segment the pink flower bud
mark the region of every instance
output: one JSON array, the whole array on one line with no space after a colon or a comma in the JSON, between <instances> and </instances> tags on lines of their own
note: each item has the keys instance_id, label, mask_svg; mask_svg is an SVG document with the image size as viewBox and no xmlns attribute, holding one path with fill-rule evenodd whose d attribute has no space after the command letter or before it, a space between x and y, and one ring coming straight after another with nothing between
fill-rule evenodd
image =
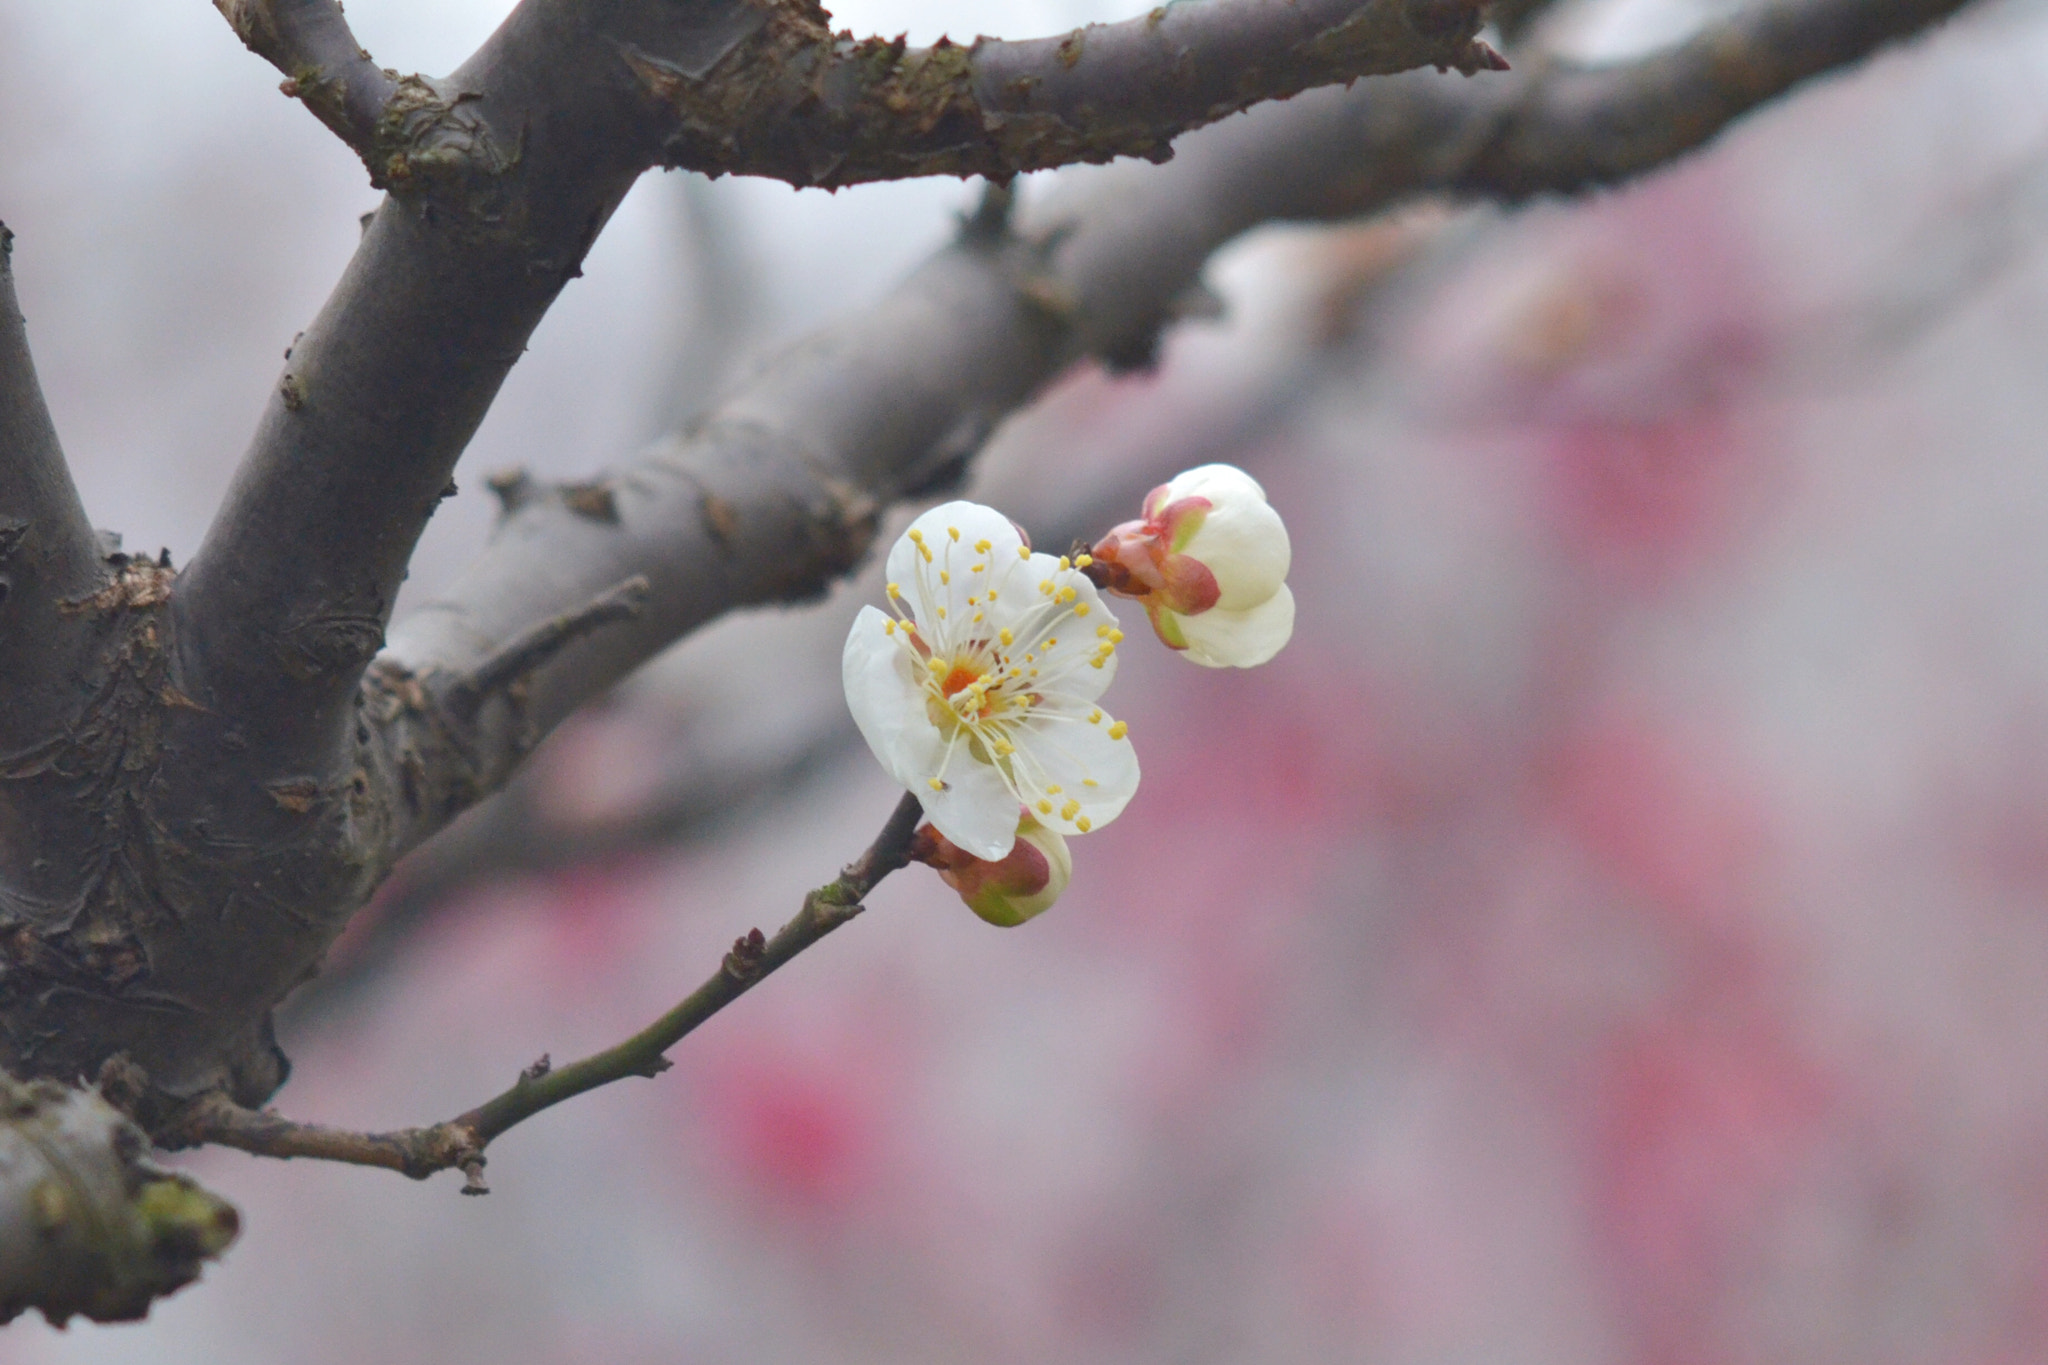
<instances>
[{"instance_id":1,"label":"pink flower bud","mask_svg":"<svg viewBox=\"0 0 2048 1365\"><path fill-rule=\"evenodd\" d=\"M1025 813L1020 818L1012 851L999 860L984 860L964 851L928 824L917 830L911 849L911 859L933 866L975 914L988 923L1007 928L1021 924L1053 905L1071 878L1071 857L1062 836Z\"/></svg>"},{"instance_id":2,"label":"pink flower bud","mask_svg":"<svg viewBox=\"0 0 2048 1365\"><path fill-rule=\"evenodd\" d=\"M1211 464L1188 471L1150 492L1143 503L1141 519L1114 527L1092 550L1091 577L1109 591L1140 600L1162 642L1207 666L1252 666L1269 660L1292 634L1293 600L1285 581L1292 554L1285 526L1254 479L1231 465Z\"/></svg>"}]
</instances>

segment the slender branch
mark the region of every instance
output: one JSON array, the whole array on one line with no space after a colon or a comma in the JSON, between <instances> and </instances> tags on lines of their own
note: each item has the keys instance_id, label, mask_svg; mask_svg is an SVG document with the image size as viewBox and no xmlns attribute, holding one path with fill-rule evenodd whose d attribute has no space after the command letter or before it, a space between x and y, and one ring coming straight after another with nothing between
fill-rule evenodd
<instances>
[{"instance_id":1,"label":"slender branch","mask_svg":"<svg viewBox=\"0 0 2048 1365\"><path fill-rule=\"evenodd\" d=\"M1135 20L1076 29L1063 36L1019 42L981 37L965 48L943 38L929 49L831 31L824 9L793 0L721 66L696 74L622 46L625 63L674 120L661 151L664 164L709 172L767 175L798 185L838 186L928 174L979 175L998 180L1026 171L1124 156L1166 161L1174 137L1266 100L1286 98L1308 88L1425 66L1472 72L1507 69L1501 56L1476 37L1481 8L1470 0L1175 0Z\"/></svg>"},{"instance_id":2,"label":"slender branch","mask_svg":"<svg viewBox=\"0 0 2048 1365\"><path fill-rule=\"evenodd\" d=\"M908 864L910 843L923 812L914 795L905 794L873 843L832 882L809 893L797 914L770 938L756 929L737 940L715 974L666 1014L625 1041L577 1062L554 1068L545 1057L524 1071L509 1089L454 1119L427 1127L380 1133L359 1133L291 1121L238 1106L216 1091L198 1101L158 1139L178 1144L212 1143L279 1158L308 1157L392 1169L417 1179L456 1167L466 1174L465 1195L489 1192L481 1176L487 1146L509 1129L547 1109L598 1087L633 1076L652 1078L671 1066L665 1054L688 1034L803 951L863 911L863 899L884 877Z\"/></svg>"},{"instance_id":3,"label":"slender branch","mask_svg":"<svg viewBox=\"0 0 2048 1365\"><path fill-rule=\"evenodd\" d=\"M213 0L247 47L277 68L286 78L280 87L287 96L299 98L335 135L369 161L373 184L381 184L372 155L382 111L398 90L398 83L378 66L357 42L335 0Z\"/></svg>"}]
</instances>

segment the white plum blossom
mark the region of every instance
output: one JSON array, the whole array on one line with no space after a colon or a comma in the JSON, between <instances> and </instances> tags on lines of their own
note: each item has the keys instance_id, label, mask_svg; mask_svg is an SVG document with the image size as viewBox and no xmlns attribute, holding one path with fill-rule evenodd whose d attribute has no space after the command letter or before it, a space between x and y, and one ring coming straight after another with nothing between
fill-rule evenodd
<instances>
[{"instance_id":1,"label":"white plum blossom","mask_svg":"<svg viewBox=\"0 0 2048 1365\"><path fill-rule=\"evenodd\" d=\"M1147 494L1140 519L1115 527L1092 550L1098 577L1113 592L1139 599L1161 640L1196 663L1212 667L1250 667L1270 660L1292 635L1294 599L1285 581L1292 557L1286 528L1254 478L1232 465L1209 464L1185 472Z\"/></svg>"},{"instance_id":2,"label":"white plum blossom","mask_svg":"<svg viewBox=\"0 0 2048 1365\"><path fill-rule=\"evenodd\" d=\"M1084 833L1117 817L1135 790L1140 772L1126 729L1095 703L1114 676L1121 633L1093 583L1067 558L1034 553L1011 521L990 507L954 501L921 515L891 550L886 566L891 613L864 607L847 636L842 671L850 710L869 746L893 778L917 795L935 829L959 848L979 858L997 861L1011 852L1024 811L1060 835Z\"/></svg>"}]
</instances>

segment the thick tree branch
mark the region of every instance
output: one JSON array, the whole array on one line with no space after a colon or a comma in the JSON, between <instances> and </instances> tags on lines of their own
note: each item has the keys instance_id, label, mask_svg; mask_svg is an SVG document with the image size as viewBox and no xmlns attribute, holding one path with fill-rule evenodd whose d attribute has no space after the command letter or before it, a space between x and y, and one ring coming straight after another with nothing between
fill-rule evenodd
<instances>
[{"instance_id":1,"label":"thick tree branch","mask_svg":"<svg viewBox=\"0 0 2048 1365\"><path fill-rule=\"evenodd\" d=\"M64 605L72 599L89 597L105 581L96 540L72 481L35 372L15 291L12 270L13 233L0 223L0 760L48 733L51 703L68 713L71 704L57 684L74 670L89 634Z\"/></svg>"},{"instance_id":2,"label":"thick tree branch","mask_svg":"<svg viewBox=\"0 0 2048 1365\"><path fill-rule=\"evenodd\" d=\"M580 1094L631 1076L653 1077L670 1068L665 1054L688 1034L790 960L863 911L863 898L885 877L908 864L911 840L923 813L914 795L905 794L873 843L832 882L809 893L797 914L770 938L755 929L739 939L712 976L673 1009L627 1040L579 1061L556 1068L545 1057L524 1071L511 1088L452 1120L426 1127L380 1133L359 1133L291 1121L238 1106L217 1093L200 1099L171 1125L162 1140L191 1145L214 1143L279 1158L307 1157L387 1168L420 1179L444 1169L461 1168L466 1174L465 1194L489 1192L481 1177L487 1145L517 1124Z\"/></svg>"},{"instance_id":3,"label":"thick tree branch","mask_svg":"<svg viewBox=\"0 0 2048 1365\"><path fill-rule=\"evenodd\" d=\"M929 49L831 31L824 9L799 3L778 4L764 29L720 64L697 74L622 47L627 66L673 118L662 144L663 164L710 172L767 175L798 185L835 186L929 174L980 175L999 180L1024 171L1130 156L1165 161L1175 136L1267 100L1289 97L1311 87L1426 66L1471 72L1506 69L1501 57L1476 37L1479 7L1461 0L1172 0L1140 18L1025 42L981 37L965 48L943 39Z\"/></svg>"}]
</instances>

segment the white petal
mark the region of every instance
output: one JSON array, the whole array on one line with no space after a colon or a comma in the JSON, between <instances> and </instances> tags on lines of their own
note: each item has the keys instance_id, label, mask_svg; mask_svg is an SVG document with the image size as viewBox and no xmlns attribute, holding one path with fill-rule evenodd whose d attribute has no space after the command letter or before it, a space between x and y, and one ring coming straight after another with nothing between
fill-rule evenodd
<instances>
[{"instance_id":1,"label":"white petal","mask_svg":"<svg viewBox=\"0 0 2048 1365\"><path fill-rule=\"evenodd\" d=\"M1252 667L1269 661L1291 638L1295 612L1292 592L1283 583L1271 598L1249 611L1228 611L1219 607L1196 615L1177 615L1173 617L1188 645L1182 656L1208 667Z\"/></svg>"},{"instance_id":2,"label":"white petal","mask_svg":"<svg viewBox=\"0 0 2048 1365\"><path fill-rule=\"evenodd\" d=\"M1169 502L1192 496L1204 497L1219 507L1225 501L1248 499L1263 503L1268 499L1261 485L1241 468L1223 463L1212 463L1184 471L1168 481L1165 501Z\"/></svg>"},{"instance_id":3,"label":"white petal","mask_svg":"<svg viewBox=\"0 0 2048 1365\"><path fill-rule=\"evenodd\" d=\"M1102 694L1116 674L1117 662L1113 652L1105 656L1102 668L1091 663L1107 638L1099 633L1104 627L1115 632L1119 623L1092 582L1079 569L1061 569L1057 557L1034 553L1028 563L1021 563L1013 585L1004 587L1001 603L1007 608L1013 605L1012 594L1016 594L1017 615L1001 621L1012 629L1019 646L1029 643L1034 659L1025 667L1039 669L1038 691L1075 702L1091 702ZM1014 664L1024 664L1024 648L1010 650ZM1059 600L1068 589L1074 594L1068 601ZM1041 649L1039 641L1055 642Z\"/></svg>"},{"instance_id":4,"label":"white petal","mask_svg":"<svg viewBox=\"0 0 2048 1365\"><path fill-rule=\"evenodd\" d=\"M993 767L972 757L963 741L955 750L944 774L945 790L931 789L928 778L922 785L911 787L934 826L954 844L980 858L994 861L1008 855L1014 845L1020 811L1019 803Z\"/></svg>"},{"instance_id":5,"label":"white petal","mask_svg":"<svg viewBox=\"0 0 2048 1365\"><path fill-rule=\"evenodd\" d=\"M1204 563L1215 577L1220 591L1217 610L1246 611L1268 600L1285 581L1291 562L1291 546L1283 521L1248 476L1240 475L1243 487L1220 479L1202 480L1211 490L1194 494L1208 499L1213 505L1192 535L1178 550ZM1206 469L1229 469L1225 466L1210 466Z\"/></svg>"},{"instance_id":6,"label":"white petal","mask_svg":"<svg viewBox=\"0 0 2048 1365\"><path fill-rule=\"evenodd\" d=\"M896 637L887 633L892 618L870 605L863 608L854 621L843 654L843 679L849 708L865 740L886 771L904 787L916 791L936 773L944 747L943 737L926 713L924 691L916 663L900 642L901 626Z\"/></svg>"},{"instance_id":7,"label":"white petal","mask_svg":"<svg viewBox=\"0 0 2048 1365\"><path fill-rule=\"evenodd\" d=\"M926 640L942 653L956 653L956 643L969 637L975 611L984 607L986 589L999 571L1018 562L1022 541L1014 525L998 511L976 503L957 501L939 505L918 517L891 549L887 564L888 581L898 585ZM984 542L990 547L985 553L976 548ZM914 530L923 542L910 536Z\"/></svg>"},{"instance_id":8,"label":"white petal","mask_svg":"<svg viewBox=\"0 0 2048 1365\"><path fill-rule=\"evenodd\" d=\"M1103 826L1120 814L1136 790L1140 773L1134 746L1112 717L1092 706L1050 706L1015 738L1019 753L1013 764L1020 792L1034 816L1049 827L1069 835L1085 832L1077 822L1087 818L1090 830Z\"/></svg>"}]
</instances>

